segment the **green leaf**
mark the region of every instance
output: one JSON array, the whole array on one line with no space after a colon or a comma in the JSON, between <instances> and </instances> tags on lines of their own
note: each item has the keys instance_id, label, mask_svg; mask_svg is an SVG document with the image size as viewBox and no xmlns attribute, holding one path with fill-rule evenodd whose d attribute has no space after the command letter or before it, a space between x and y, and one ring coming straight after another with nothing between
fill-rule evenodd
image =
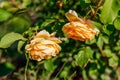
<instances>
[{"instance_id":1,"label":"green leaf","mask_svg":"<svg viewBox=\"0 0 120 80\"><path fill-rule=\"evenodd\" d=\"M65 77L63 78L67 77L68 71L63 70L60 75L60 77Z\"/></svg>"},{"instance_id":2,"label":"green leaf","mask_svg":"<svg viewBox=\"0 0 120 80\"><path fill-rule=\"evenodd\" d=\"M15 67L14 66L14 65L9 62L4 62L6 63L1 63L0 66L0 76L4 76L8 74L13 71Z\"/></svg>"},{"instance_id":3,"label":"green leaf","mask_svg":"<svg viewBox=\"0 0 120 80\"><path fill-rule=\"evenodd\" d=\"M85 0L85 3L91 3L91 0Z\"/></svg>"},{"instance_id":4,"label":"green leaf","mask_svg":"<svg viewBox=\"0 0 120 80\"><path fill-rule=\"evenodd\" d=\"M43 28L52 23L56 20L54 19L48 19L41 24L41 28Z\"/></svg>"},{"instance_id":5,"label":"green leaf","mask_svg":"<svg viewBox=\"0 0 120 80\"><path fill-rule=\"evenodd\" d=\"M63 70L61 71L60 75L61 79L62 77L65 78L67 77L69 72L70 66L64 66Z\"/></svg>"},{"instance_id":6,"label":"green leaf","mask_svg":"<svg viewBox=\"0 0 120 80\"><path fill-rule=\"evenodd\" d=\"M115 29L113 25L104 25L103 29L104 33L108 34L106 35L111 35L115 30Z\"/></svg>"},{"instance_id":7,"label":"green leaf","mask_svg":"<svg viewBox=\"0 0 120 80\"><path fill-rule=\"evenodd\" d=\"M119 4L118 0L105 0L105 2L102 8L100 18L101 18L101 22L103 22L105 24L110 23L108 24L112 24L114 20L117 16L118 12L120 9L120 2Z\"/></svg>"},{"instance_id":8,"label":"green leaf","mask_svg":"<svg viewBox=\"0 0 120 80\"><path fill-rule=\"evenodd\" d=\"M93 52L90 47L86 47L84 50L78 51L80 52L76 55L74 57L76 61L81 68L84 68L88 62L91 57L92 59Z\"/></svg>"},{"instance_id":9,"label":"green leaf","mask_svg":"<svg viewBox=\"0 0 120 80\"><path fill-rule=\"evenodd\" d=\"M88 7L90 2L90 0L80 0L80 6L84 8Z\"/></svg>"},{"instance_id":10,"label":"green leaf","mask_svg":"<svg viewBox=\"0 0 120 80\"><path fill-rule=\"evenodd\" d=\"M88 80L88 77L85 70L84 71L83 69L82 74L84 80Z\"/></svg>"},{"instance_id":11,"label":"green leaf","mask_svg":"<svg viewBox=\"0 0 120 80\"><path fill-rule=\"evenodd\" d=\"M114 24L115 28L118 30L120 30L120 17L119 17L115 19Z\"/></svg>"},{"instance_id":12,"label":"green leaf","mask_svg":"<svg viewBox=\"0 0 120 80\"><path fill-rule=\"evenodd\" d=\"M2 38L0 42L0 48L7 48L13 43L17 40L24 39L22 35L17 33L12 32L7 34L3 37Z\"/></svg>"},{"instance_id":13,"label":"green leaf","mask_svg":"<svg viewBox=\"0 0 120 80\"><path fill-rule=\"evenodd\" d=\"M100 48L104 47L103 46L103 40L102 35L99 35L98 41L97 42L97 46Z\"/></svg>"},{"instance_id":14,"label":"green leaf","mask_svg":"<svg viewBox=\"0 0 120 80\"><path fill-rule=\"evenodd\" d=\"M103 34L102 38L104 42L104 43L108 44L109 42L109 37L104 35Z\"/></svg>"},{"instance_id":15,"label":"green leaf","mask_svg":"<svg viewBox=\"0 0 120 80\"><path fill-rule=\"evenodd\" d=\"M22 52L21 49L23 46L25 42L26 41L19 41L18 44L18 49L17 47L18 51L19 52L21 53Z\"/></svg>"},{"instance_id":16,"label":"green leaf","mask_svg":"<svg viewBox=\"0 0 120 80\"><path fill-rule=\"evenodd\" d=\"M12 16L12 14L7 11L3 9L0 9L0 22L5 21L6 20Z\"/></svg>"},{"instance_id":17,"label":"green leaf","mask_svg":"<svg viewBox=\"0 0 120 80\"><path fill-rule=\"evenodd\" d=\"M97 80L98 76L98 73L97 69L90 69L89 74L90 75L92 79Z\"/></svg>"},{"instance_id":18,"label":"green leaf","mask_svg":"<svg viewBox=\"0 0 120 80\"><path fill-rule=\"evenodd\" d=\"M33 1L31 0L22 0L23 2L22 7L24 8L28 7L26 6L28 5Z\"/></svg>"},{"instance_id":19,"label":"green leaf","mask_svg":"<svg viewBox=\"0 0 120 80\"><path fill-rule=\"evenodd\" d=\"M91 40L88 40L84 43L92 45L93 44L96 42L95 38Z\"/></svg>"},{"instance_id":20,"label":"green leaf","mask_svg":"<svg viewBox=\"0 0 120 80\"><path fill-rule=\"evenodd\" d=\"M6 8L11 7L10 3L8 1L4 1L2 0L0 3L0 7L3 8L3 7Z\"/></svg>"},{"instance_id":21,"label":"green leaf","mask_svg":"<svg viewBox=\"0 0 120 80\"><path fill-rule=\"evenodd\" d=\"M101 23L93 21L91 21L93 27L94 26L95 28L99 28L97 29L102 30L103 25Z\"/></svg>"},{"instance_id":22,"label":"green leaf","mask_svg":"<svg viewBox=\"0 0 120 80\"><path fill-rule=\"evenodd\" d=\"M117 78L118 76L118 80L120 80L120 68L117 68L116 73Z\"/></svg>"},{"instance_id":23,"label":"green leaf","mask_svg":"<svg viewBox=\"0 0 120 80\"><path fill-rule=\"evenodd\" d=\"M107 58L108 57L112 57L112 53L110 49L105 49L104 52Z\"/></svg>"},{"instance_id":24,"label":"green leaf","mask_svg":"<svg viewBox=\"0 0 120 80\"><path fill-rule=\"evenodd\" d=\"M52 71L53 70L55 66L54 67L53 60L52 59L48 59L50 60L46 60L44 63L44 66L47 71Z\"/></svg>"},{"instance_id":25,"label":"green leaf","mask_svg":"<svg viewBox=\"0 0 120 80\"><path fill-rule=\"evenodd\" d=\"M109 60L109 65L114 68L118 68L117 67L119 63L119 59L118 56L117 56L113 53L112 52L112 56L113 57L109 58L108 62Z\"/></svg>"},{"instance_id":26,"label":"green leaf","mask_svg":"<svg viewBox=\"0 0 120 80\"><path fill-rule=\"evenodd\" d=\"M110 76L104 73L102 74L101 75L101 80L110 80Z\"/></svg>"},{"instance_id":27,"label":"green leaf","mask_svg":"<svg viewBox=\"0 0 120 80\"><path fill-rule=\"evenodd\" d=\"M22 16L15 17L10 20L7 25L8 26L8 30L11 31L17 32L18 33L22 33L28 29L30 27L31 23L30 19L28 18L29 17L24 15Z\"/></svg>"}]
</instances>

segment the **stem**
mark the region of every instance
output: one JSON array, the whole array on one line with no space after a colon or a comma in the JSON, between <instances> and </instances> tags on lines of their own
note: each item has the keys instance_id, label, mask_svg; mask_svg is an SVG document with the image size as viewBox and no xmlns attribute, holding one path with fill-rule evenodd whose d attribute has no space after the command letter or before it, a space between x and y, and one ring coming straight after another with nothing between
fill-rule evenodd
<instances>
[{"instance_id":1,"label":"stem","mask_svg":"<svg viewBox=\"0 0 120 80\"><path fill-rule=\"evenodd\" d=\"M69 76L68 79L69 80L73 77L75 76L76 72L75 70L72 74L72 75Z\"/></svg>"},{"instance_id":2,"label":"stem","mask_svg":"<svg viewBox=\"0 0 120 80\"><path fill-rule=\"evenodd\" d=\"M56 75L55 78L57 78L57 77L63 69L66 64L68 61L68 59L62 66L59 71Z\"/></svg>"},{"instance_id":3,"label":"stem","mask_svg":"<svg viewBox=\"0 0 120 80\"><path fill-rule=\"evenodd\" d=\"M90 7L91 9L93 14L92 17L95 18L95 16L97 13L99 8L102 4L103 0L100 0L97 6L96 5L96 10L94 11L91 5Z\"/></svg>"},{"instance_id":4,"label":"stem","mask_svg":"<svg viewBox=\"0 0 120 80\"><path fill-rule=\"evenodd\" d=\"M102 49L103 48L99 48L100 51L102 56L105 57L106 56Z\"/></svg>"},{"instance_id":5,"label":"stem","mask_svg":"<svg viewBox=\"0 0 120 80\"><path fill-rule=\"evenodd\" d=\"M27 76L26 75L28 66L29 60L29 56L25 53L26 58L27 60L25 68L24 79L25 80L27 80Z\"/></svg>"}]
</instances>

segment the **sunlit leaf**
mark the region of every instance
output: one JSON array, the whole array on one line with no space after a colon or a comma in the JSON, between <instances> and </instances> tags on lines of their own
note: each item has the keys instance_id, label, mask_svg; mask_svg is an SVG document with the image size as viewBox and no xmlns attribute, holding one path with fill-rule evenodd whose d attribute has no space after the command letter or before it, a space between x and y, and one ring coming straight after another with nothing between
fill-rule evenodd
<instances>
[{"instance_id":1,"label":"sunlit leaf","mask_svg":"<svg viewBox=\"0 0 120 80\"><path fill-rule=\"evenodd\" d=\"M115 19L114 24L115 28L118 30L120 30L120 17L119 17Z\"/></svg>"},{"instance_id":2,"label":"sunlit leaf","mask_svg":"<svg viewBox=\"0 0 120 80\"><path fill-rule=\"evenodd\" d=\"M7 48L13 43L17 40L24 39L22 35L17 33L12 32L7 34L3 37L2 38L0 42L0 48Z\"/></svg>"},{"instance_id":3,"label":"sunlit leaf","mask_svg":"<svg viewBox=\"0 0 120 80\"><path fill-rule=\"evenodd\" d=\"M61 72L60 77L65 77L63 78L67 77L69 69L70 69L70 66L65 66L63 70Z\"/></svg>"},{"instance_id":4,"label":"sunlit leaf","mask_svg":"<svg viewBox=\"0 0 120 80\"><path fill-rule=\"evenodd\" d=\"M0 2L0 6L1 8L5 7L7 7L5 8L10 7L10 5L8 1L3 1L3 0Z\"/></svg>"},{"instance_id":5,"label":"sunlit leaf","mask_svg":"<svg viewBox=\"0 0 120 80\"><path fill-rule=\"evenodd\" d=\"M64 70L63 72L62 70L60 77L67 77L68 72Z\"/></svg>"},{"instance_id":6,"label":"sunlit leaf","mask_svg":"<svg viewBox=\"0 0 120 80\"><path fill-rule=\"evenodd\" d=\"M26 6L29 5L31 2L31 0L22 0L23 2L22 7L24 8L28 7Z\"/></svg>"},{"instance_id":7,"label":"sunlit leaf","mask_svg":"<svg viewBox=\"0 0 120 80\"><path fill-rule=\"evenodd\" d=\"M49 59L51 60L47 60L44 62L44 66L47 71L52 71L54 68L55 67L53 63L53 60Z\"/></svg>"},{"instance_id":8,"label":"sunlit leaf","mask_svg":"<svg viewBox=\"0 0 120 80\"><path fill-rule=\"evenodd\" d=\"M101 11L102 11L101 15L100 16L101 20L105 25L107 23L112 24L115 19L117 16L118 12L120 9L120 3L118 1L120 0L105 0L105 2L103 6Z\"/></svg>"},{"instance_id":9,"label":"sunlit leaf","mask_svg":"<svg viewBox=\"0 0 120 80\"><path fill-rule=\"evenodd\" d=\"M108 44L109 42L109 37L104 35L103 34L102 38L104 42L104 43Z\"/></svg>"},{"instance_id":10,"label":"sunlit leaf","mask_svg":"<svg viewBox=\"0 0 120 80\"><path fill-rule=\"evenodd\" d=\"M110 49L105 49L104 52L107 57L112 57L112 53Z\"/></svg>"},{"instance_id":11,"label":"sunlit leaf","mask_svg":"<svg viewBox=\"0 0 120 80\"><path fill-rule=\"evenodd\" d=\"M97 42L97 46L100 48L104 47L103 46L103 40L102 35L100 35Z\"/></svg>"},{"instance_id":12,"label":"sunlit leaf","mask_svg":"<svg viewBox=\"0 0 120 80\"><path fill-rule=\"evenodd\" d=\"M109 60L109 65L114 68L118 68L117 67L119 63L119 59L118 56L117 56L113 53L112 52L112 56L113 57L109 58L108 62Z\"/></svg>"},{"instance_id":13,"label":"sunlit leaf","mask_svg":"<svg viewBox=\"0 0 120 80\"><path fill-rule=\"evenodd\" d=\"M118 79L119 80L120 80L120 75L119 77L120 73L120 66L116 71L116 72Z\"/></svg>"},{"instance_id":14,"label":"sunlit leaf","mask_svg":"<svg viewBox=\"0 0 120 80\"><path fill-rule=\"evenodd\" d=\"M106 74L105 73L101 75L101 79L104 80L110 80L110 77Z\"/></svg>"},{"instance_id":15,"label":"sunlit leaf","mask_svg":"<svg viewBox=\"0 0 120 80\"><path fill-rule=\"evenodd\" d=\"M88 78L85 70L82 71L83 78L84 80L88 80Z\"/></svg>"},{"instance_id":16,"label":"sunlit leaf","mask_svg":"<svg viewBox=\"0 0 120 80\"><path fill-rule=\"evenodd\" d=\"M13 15L7 11L3 9L0 9L0 22L4 21L8 19Z\"/></svg>"},{"instance_id":17,"label":"sunlit leaf","mask_svg":"<svg viewBox=\"0 0 120 80\"><path fill-rule=\"evenodd\" d=\"M92 79L96 80L98 78L97 75L98 77L98 73L97 69L90 69L89 74L90 75Z\"/></svg>"},{"instance_id":18,"label":"sunlit leaf","mask_svg":"<svg viewBox=\"0 0 120 80\"><path fill-rule=\"evenodd\" d=\"M91 1L89 0L85 0L85 3L91 3Z\"/></svg>"},{"instance_id":19,"label":"sunlit leaf","mask_svg":"<svg viewBox=\"0 0 120 80\"><path fill-rule=\"evenodd\" d=\"M75 54L75 59L78 64L81 68L84 68L87 64L90 58L92 57L93 53L93 52L90 47L87 47L83 50L79 51L79 52L76 56Z\"/></svg>"},{"instance_id":20,"label":"sunlit leaf","mask_svg":"<svg viewBox=\"0 0 120 80\"><path fill-rule=\"evenodd\" d=\"M99 29L100 31L102 29L103 25L102 24L98 22L93 21L91 22L94 27Z\"/></svg>"}]
</instances>

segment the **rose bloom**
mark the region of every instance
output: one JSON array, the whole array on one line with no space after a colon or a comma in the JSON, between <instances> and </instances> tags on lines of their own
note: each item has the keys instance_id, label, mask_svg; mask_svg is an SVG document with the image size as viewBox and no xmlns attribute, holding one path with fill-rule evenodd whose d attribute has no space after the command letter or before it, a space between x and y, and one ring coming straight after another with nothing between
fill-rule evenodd
<instances>
[{"instance_id":1,"label":"rose bloom","mask_svg":"<svg viewBox=\"0 0 120 80\"><path fill-rule=\"evenodd\" d=\"M30 44L27 44L25 47L26 52L29 54L31 59L39 61L43 59L48 59L52 57L52 56L56 56L59 52L61 49L61 47L57 44L62 42L57 38L55 36L56 33L55 32L51 34L50 35L47 31L43 30L41 31L35 36L33 40L30 41Z\"/></svg>"},{"instance_id":2,"label":"rose bloom","mask_svg":"<svg viewBox=\"0 0 120 80\"><path fill-rule=\"evenodd\" d=\"M99 30L93 27L92 26L88 20L86 21L78 17L77 13L75 11L71 10L68 10L70 11L66 13L66 15L67 19L71 22L65 24L62 29L62 30L66 35L69 39L70 38L77 40L84 41L89 40L95 38L93 37L99 33Z\"/></svg>"}]
</instances>

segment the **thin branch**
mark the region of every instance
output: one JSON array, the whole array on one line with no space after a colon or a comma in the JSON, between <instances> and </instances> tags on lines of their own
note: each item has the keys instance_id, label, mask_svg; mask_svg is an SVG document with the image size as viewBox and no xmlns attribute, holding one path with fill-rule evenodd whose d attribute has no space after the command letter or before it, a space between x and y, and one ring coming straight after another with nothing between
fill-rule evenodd
<instances>
[{"instance_id":1,"label":"thin branch","mask_svg":"<svg viewBox=\"0 0 120 80\"><path fill-rule=\"evenodd\" d=\"M92 17L95 18L95 16L97 13L99 9L99 8L102 4L103 0L100 0L97 6L96 5L96 10L93 9L91 5L90 7L92 12Z\"/></svg>"},{"instance_id":2,"label":"thin branch","mask_svg":"<svg viewBox=\"0 0 120 80\"><path fill-rule=\"evenodd\" d=\"M68 59L62 66L59 71L56 75L55 78L57 78L57 77L63 69L66 64L68 61Z\"/></svg>"},{"instance_id":3,"label":"thin branch","mask_svg":"<svg viewBox=\"0 0 120 80\"><path fill-rule=\"evenodd\" d=\"M29 56L25 53L26 58L27 60L25 68L24 79L25 80L27 80L27 71L29 60Z\"/></svg>"}]
</instances>

